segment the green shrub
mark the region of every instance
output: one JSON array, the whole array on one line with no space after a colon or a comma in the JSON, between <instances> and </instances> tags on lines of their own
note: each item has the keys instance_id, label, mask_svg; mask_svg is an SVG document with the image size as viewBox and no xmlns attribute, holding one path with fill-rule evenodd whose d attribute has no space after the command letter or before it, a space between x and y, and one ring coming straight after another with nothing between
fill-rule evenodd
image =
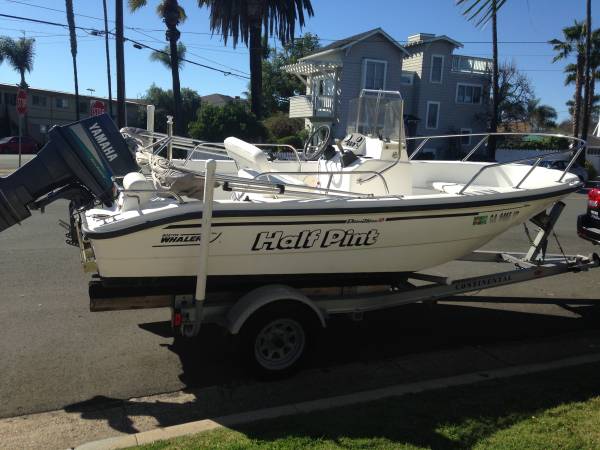
<instances>
[{"instance_id":1,"label":"green shrub","mask_svg":"<svg viewBox=\"0 0 600 450\"><path fill-rule=\"evenodd\" d=\"M301 119L295 119L289 118L285 113L278 113L262 121L268 131L271 138L276 140L295 135L304 128L304 121Z\"/></svg>"},{"instance_id":2,"label":"green shrub","mask_svg":"<svg viewBox=\"0 0 600 450\"><path fill-rule=\"evenodd\" d=\"M593 180L597 178L598 174L598 172L590 161L585 161L585 166L584 166L587 171L589 180Z\"/></svg>"},{"instance_id":3,"label":"green shrub","mask_svg":"<svg viewBox=\"0 0 600 450\"><path fill-rule=\"evenodd\" d=\"M283 144L290 145L297 149L303 148L304 144L304 141L297 135L291 135L293 136L288 136L278 139L277 142L279 144Z\"/></svg>"},{"instance_id":4,"label":"green shrub","mask_svg":"<svg viewBox=\"0 0 600 450\"><path fill-rule=\"evenodd\" d=\"M267 136L267 131L264 126L248 108L247 104L242 102L232 102L223 106L203 105L199 108L196 121L190 123L189 128L190 135L194 138L214 142L221 142L226 138L232 136L241 139L253 142L261 142L265 140Z\"/></svg>"}]
</instances>

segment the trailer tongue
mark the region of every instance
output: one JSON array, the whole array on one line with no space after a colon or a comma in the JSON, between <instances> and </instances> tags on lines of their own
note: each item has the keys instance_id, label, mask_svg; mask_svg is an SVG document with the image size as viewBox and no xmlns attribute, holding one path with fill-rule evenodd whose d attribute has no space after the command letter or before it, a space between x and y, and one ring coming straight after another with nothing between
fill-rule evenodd
<instances>
[{"instance_id":1,"label":"trailer tongue","mask_svg":"<svg viewBox=\"0 0 600 450\"><path fill-rule=\"evenodd\" d=\"M30 209L36 209L60 198L68 199L80 206L88 203L95 198L110 206L114 200L117 192L112 176L124 175L129 172L138 170L136 162L119 130L109 116L104 114L79 121L69 125L53 127L49 133L49 142L42 148L34 159L7 177L0 179L0 232L30 216Z\"/></svg>"}]
</instances>

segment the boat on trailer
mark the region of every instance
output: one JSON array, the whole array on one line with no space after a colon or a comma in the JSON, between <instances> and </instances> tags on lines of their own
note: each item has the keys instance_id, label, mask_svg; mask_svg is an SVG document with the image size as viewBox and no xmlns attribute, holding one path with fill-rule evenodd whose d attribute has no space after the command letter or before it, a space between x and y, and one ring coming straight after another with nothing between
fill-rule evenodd
<instances>
[{"instance_id":1,"label":"boat on trailer","mask_svg":"<svg viewBox=\"0 0 600 450\"><path fill-rule=\"evenodd\" d=\"M281 376L297 369L313 338L312 331L333 314L352 314L356 319L368 311L424 301L433 301L457 294L598 267L599 256L546 256L546 245L564 205L560 200L582 185L568 170L586 144L574 138L570 148L525 160L502 163L477 162L469 160L492 135L479 134L480 140L461 161L430 161L414 159L431 139L458 139L465 136L425 137L409 156L407 147L412 138L404 137L401 99L380 93L359 98L357 119L347 137L331 146L327 127L315 130L302 152L286 146L261 147L231 137L218 145L141 130L118 130L106 115L51 129L49 142L32 161L8 177L0 179L0 231L31 216L30 209L41 209L60 198L69 200L68 243L78 246L85 270L94 273L89 290L91 311L170 307L173 327L185 336L195 336L204 322L218 322L239 338L244 357L258 373ZM540 229L526 254L472 252L511 227L529 219ZM420 271L457 258L513 264L512 270L457 280L426 274ZM543 158L568 151L574 154L565 172L538 167ZM176 160L171 147L185 148L187 158ZM428 284L416 287L413 279Z\"/></svg>"}]
</instances>

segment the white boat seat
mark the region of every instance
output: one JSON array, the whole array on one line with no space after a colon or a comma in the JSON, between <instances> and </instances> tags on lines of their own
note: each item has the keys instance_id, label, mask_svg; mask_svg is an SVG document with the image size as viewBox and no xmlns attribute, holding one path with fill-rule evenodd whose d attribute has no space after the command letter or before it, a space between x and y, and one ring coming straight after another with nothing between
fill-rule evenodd
<instances>
[{"instance_id":1,"label":"white boat seat","mask_svg":"<svg viewBox=\"0 0 600 450\"><path fill-rule=\"evenodd\" d=\"M155 192L156 190L153 182L147 179L142 173L136 172L132 172L123 177L123 185L124 191L141 191L139 192L123 192L120 197L118 203L122 212L139 209L142 205L146 203L156 196Z\"/></svg>"},{"instance_id":2,"label":"white boat seat","mask_svg":"<svg viewBox=\"0 0 600 450\"><path fill-rule=\"evenodd\" d=\"M272 166L266 155L262 150L255 146L240 139L234 137L230 137L224 140L224 143L227 155L237 163L238 169L244 169L248 168L260 171L261 172L267 172L272 170Z\"/></svg>"}]
</instances>

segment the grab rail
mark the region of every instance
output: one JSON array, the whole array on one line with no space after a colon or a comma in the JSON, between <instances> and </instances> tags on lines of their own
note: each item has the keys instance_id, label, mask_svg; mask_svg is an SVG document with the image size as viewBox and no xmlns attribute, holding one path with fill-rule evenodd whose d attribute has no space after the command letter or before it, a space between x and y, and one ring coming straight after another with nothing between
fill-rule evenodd
<instances>
[{"instance_id":1,"label":"grab rail","mask_svg":"<svg viewBox=\"0 0 600 450\"><path fill-rule=\"evenodd\" d=\"M462 195L469 186L486 170L490 168L497 167L505 165L525 162L534 160L538 160L514 188L519 188L520 186L529 176L538 165L541 160L549 156L557 154L563 154L571 151L568 150L553 152L543 156L539 156L521 159L513 161L492 164L481 167L477 172L463 187L457 194ZM580 147L571 160L569 164L557 182L561 182L568 170L584 148L585 147Z\"/></svg>"},{"instance_id":2,"label":"grab rail","mask_svg":"<svg viewBox=\"0 0 600 450\"><path fill-rule=\"evenodd\" d=\"M561 151L554 152L539 156L542 160L552 155L577 151L571 159L560 177L557 181L561 182L580 154L586 147L586 141L575 137L552 133L544 133L532 132L528 133L522 132L498 132L494 133L482 133L456 134L429 136L407 137L406 141L412 141L423 140L409 157L409 161L413 160L430 140L437 139L460 138L467 136L481 136L483 137L475 146L461 161L465 162L492 136L531 136L552 137L566 139L576 144L578 146ZM535 160L538 156L534 157L491 164L484 167L496 167L504 165ZM395 167L400 162L401 156L400 150L396 159L377 173L382 174ZM517 184L520 186L530 174L532 170ZM363 180L364 182L369 181L376 176L373 175ZM466 186L468 187L473 181L472 179ZM459 193L463 193L465 189L464 187ZM539 162L534 168L539 165Z\"/></svg>"},{"instance_id":3,"label":"grab rail","mask_svg":"<svg viewBox=\"0 0 600 450\"><path fill-rule=\"evenodd\" d=\"M365 174L369 173L380 178L384 187L386 194L389 194L389 190L388 185L385 179L382 175L375 171L370 171L361 170L357 171L329 171L325 172L317 171L291 172L293 171L262 172L255 176L254 179L258 179L259 177L271 175L273 176L282 175L329 175L329 178L326 190L328 192L334 175L342 175ZM361 184L365 181L360 180L356 180Z\"/></svg>"}]
</instances>

